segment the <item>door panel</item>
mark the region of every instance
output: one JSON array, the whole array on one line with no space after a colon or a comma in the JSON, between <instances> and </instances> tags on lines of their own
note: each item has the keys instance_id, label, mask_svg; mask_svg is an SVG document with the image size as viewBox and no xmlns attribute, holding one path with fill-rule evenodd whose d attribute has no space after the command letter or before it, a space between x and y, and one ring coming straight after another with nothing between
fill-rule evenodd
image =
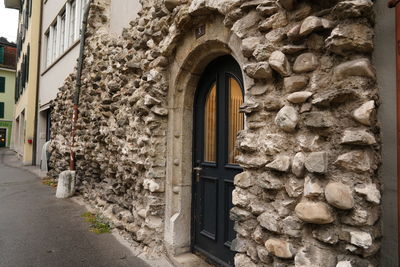
<instances>
[{"instance_id":1,"label":"door panel","mask_svg":"<svg viewBox=\"0 0 400 267\"><path fill-rule=\"evenodd\" d=\"M211 239L215 240L217 232L217 207L216 203L218 203L218 177L209 177L203 176L201 185L202 189L201 195L205 195L208 197L202 198L201 208L203 208L202 213L208 216L202 216L202 222L201 224L202 228L200 233L205 236Z\"/></svg>"},{"instance_id":2,"label":"door panel","mask_svg":"<svg viewBox=\"0 0 400 267\"><path fill-rule=\"evenodd\" d=\"M243 85L240 67L232 57L224 56L213 61L206 69L200 81L196 94L194 116L194 158L193 217L193 249L212 259L219 264L227 266L232 266L234 253L230 249L231 241L236 237L233 228L233 223L229 218L229 213L232 206L232 192L234 188L233 181L234 176L242 171L240 167L234 163L237 153L235 146L237 132L244 128L244 116L239 113L239 108L243 101Z\"/></svg>"}]
</instances>

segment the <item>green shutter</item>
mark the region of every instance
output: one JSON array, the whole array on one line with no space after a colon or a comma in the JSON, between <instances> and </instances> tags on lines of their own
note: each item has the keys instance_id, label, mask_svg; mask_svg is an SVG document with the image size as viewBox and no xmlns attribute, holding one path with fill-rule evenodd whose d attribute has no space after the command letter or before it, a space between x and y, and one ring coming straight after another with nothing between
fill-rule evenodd
<instances>
[{"instance_id":1,"label":"green shutter","mask_svg":"<svg viewBox=\"0 0 400 267\"><path fill-rule=\"evenodd\" d=\"M4 47L2 46L0 46L0 64L4 64Z\"/></svg>"},{"instance_id":2,"label":"green shutter","mask_svg":"<svg viewBox=\"0 0 400 267\"><path fill-rule=\"evenodd\" d=\"M4 118L4 103L2 102L0 102L0 118Z\"/></svg>"},{"instance_id":3,"label":"green shutter","mask_svg":"<svg viewBox=\"0 0 400 267\"><path fill-rule=\"evenodd\" d=\"M5 77L0 77L0 93L4 93L5 91Z\"/></svg>"}]
</instances>

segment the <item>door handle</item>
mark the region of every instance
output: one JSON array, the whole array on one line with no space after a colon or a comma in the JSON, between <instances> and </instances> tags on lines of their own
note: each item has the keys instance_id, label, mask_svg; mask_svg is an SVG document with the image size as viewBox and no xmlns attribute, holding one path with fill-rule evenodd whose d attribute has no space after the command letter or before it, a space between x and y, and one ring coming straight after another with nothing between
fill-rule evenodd
<instances>
[{"instance_id":1,"label":"door handle","mask_svg":"<svg viewBox=\"0 0 400 267\"><path fill-rule=\"evenodd\" d=\"M199 166L192 169L194 170L196 177L196 182L199 182L200 180L200 173L202 170L203 169Z\"/></svg>"}]
</instances>

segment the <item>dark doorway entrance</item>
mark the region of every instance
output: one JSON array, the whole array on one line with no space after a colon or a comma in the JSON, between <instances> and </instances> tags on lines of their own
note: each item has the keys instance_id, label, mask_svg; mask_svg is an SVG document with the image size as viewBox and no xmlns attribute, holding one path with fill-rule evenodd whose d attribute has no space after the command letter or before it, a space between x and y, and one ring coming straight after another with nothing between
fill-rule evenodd
<instances>
[{"instance_id":1,"label":"dark doorway entrance","mask_svg":"<svg viewBox=\"0 0 400 267\"><path fill-rule=\"evenodd\" d=\"M235 159L237 152L235 148L236 135L244 126L244 116L239 112L239 108L243 101L244 95L241 69L237 62L230 56L223 56L211 62L205 71L199 83L195 98L194 121L194 183L193 220L194 224L193 239L193 249L222 265L229 266L233 265L234 252L230 250L231 241L236 237L233 228L233 223L229 218L229 212L232 207L232 192L234 188L233 181L234 176L242 171Z\"/></svg>"},{"instance_id":2,"label":"dark doorway entrance","mask_svg":"<svg viewBox=\"0 0 400 267\"><path fill-rule=\"evenodd\" d=\"M6 147L7 142L7 138L6 133L7 135L7 130L5 129L0 129L0 147Z\"/></svg>"}]
</instances>

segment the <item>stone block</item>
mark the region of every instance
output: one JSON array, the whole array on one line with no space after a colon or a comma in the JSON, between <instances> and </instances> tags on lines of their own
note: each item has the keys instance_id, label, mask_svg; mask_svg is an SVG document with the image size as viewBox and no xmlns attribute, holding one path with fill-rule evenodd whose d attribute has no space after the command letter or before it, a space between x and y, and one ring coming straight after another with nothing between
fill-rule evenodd
<instances>
[{"instance_id":1,"label":"stone block","mask_svg":"<svg viewBox=\"0 0 400 267\"><path fill-rule=\"evenodd\" d=\"M300 92L295 92L287 96L287 100L292 103L296 104L300 104L306 102L308 98L310 98L313 94L312 92L304 91L298 91Z\"/></svg>"},{"instance_id":2,"label":"stone block","mask_svg":"<svg viewBox=\"0 0 400 267\"><path fill-rule=\"evenodd\" d=\"M268 63L269 62L257 62L259 63L254 63L248 64L244 66L244 70L249 77L255 79L271 79L272 77L272 70Z\"/></svg>"},{"instance_id":3,"label":"stone block","mask_svg":"<svg viewBox=\"0 0 400 267\"><path fill-rule=\"evenodd\" d=\"M303 180L292 177L291 177L286 181L285 186L286 191L289 196L295 198L301 196L303 193L303 186L304 182Z\"/></svg>"},{"instance_id":4,"label":"stone block","mask_svg":"<svg viewBox=\"0 0 400 267\"><path fill-rule=\"evenodd\" d=\"M249 257L244 254L240 253L237 253L234 258L234 265L237 267L257 267L257 263L256 265Z\"/></svg>"},{"instance_id":5,"label":"stone block","mask_svg":"<svg viewBox=\"0 0 400 267\"><path fill-rule=\"evenodd\" d=\"M345 55L351 53L358 52L365 53L369 53L373 51L373 41L374 33L372 28L367 25L363 24L340 24L332 31L330 36L326 40L326 47L331 51L337 54L341 55Z\"/></svg>"},{"instance_id":6,"label":"stone block","mask_svg":"<svg viewBox=\"0 0 400 267\"><path fill-rule=\"evenodd\" d=\"M284 78L284 87L287 93L290 93L299 91L303 89L308 85L309 79L307 76L302 76L296 75L298 76L293 76Z\"/></svg>"},{"instance_id":7,"label":"stone block","mask_svg":"<svg viewBox=\"0 0 400 267\"><path fill-rule=\"evenodd\" d=\"M230 219L234 221L245 221L250 219L253 217L251 213L243 209L237 207L233 207L230 211Z\"/></svg>"},{"instance_id":8,"label":"stone block","mask_svg":"<svg viewBox=\"0 0 400 267\"><path fill-rule=\"evenodd\" d=\"M271 55L269 59L269 63L271 68L277 72L282 76L285 77L290 75L291 71L290 63L289 62L285 54L284 54L280 51L274 51Z\"/></svg>"},{"instance_id":9,"label":"stone block","mask_svg":"<svg viewBox=\"0 0 400 267\"><path fill-rule=\"evenodd\" d=\"M292 166L292 173L296 175L298 177L303 177L305 169L304 163L306 157L304 153L300 152L297 152L293 159Z\"/></svg>"},{"instance_id":10,"label":"stone block","mask_svg":"<svg viewBox=\"0 0 400 267\"><path fill-rule=\"evenodd\" d=\"M296 1L294 0L279 0L279 2L282 6L283 7L288 10L290 11L291 10L295 7Z\"/></svg>"},{"instance_id":11,"label":"stone block","mask_svg":"<svg viewBox=\"0 0 400 267\"><path fill-rule=\"evenodd\" d=\"M346 62L343 63L334 68L334 78L337 80L343 80L350 77L355 76L367 77L368 78L375 79L375 71L371 64L370 60L366 58L359 58L361 59L357 59Z\"/></svg>"},{"instance_id":12,"label":"stone block","mask_svg":"<svg viewBox=\"0 0 400 267\"><path fill-rule=\"evenodd\" d=\"M250 12L242 18L236 21L232 27L232 31L240 38L242 39L248 37L251 32L252 28L254 28L254 26L258 24L258 22L262 19L258 12L254 10Z\"/></svg>"},{"instance_id":13,"label":"stone block","mask_svg":"<svg viewBox=\"0 0 400 267\"><path fill-rule=\"evenodd\" d=\"M342 135L341 144L350 145L371 145L376 144L376 140L374 136L368 132L367 131L366 129L348 129L347 131L346 129Z\"/></svg>"},{"instance_id":14,"label":"stone block","mask_svg":"<svg viewBox=\"0 0 400 267\"><path fill-rule=\"evenodd\" d=\"M381 200L381 195L379 190L378 189L376 184L375 184L369 183L371 184L360 184L355 187L355 191L359 194L365 197L367 201L379 205Z\"/></svg>"},{"instance_id":15,"label":"stone block","mask_svg":"<svg viewBox=\"0 0 400 267\"><path fill-rule=\"evenodd\" d=\"M308 16L302 23L300 29L299 34L303 36L307 35L315 31L323 29L323 27L322 22L320 18L315 16Z\"/></svg>"},{"instance_id":16,"label":"stone block","mask_svg":"<svg viewBox=\"0 0 400 267\"><path fill-rule=\"evenodd\" d=\"M273 212L269 211L267 211L258 216L257 219L261 226L270 231L279 233L281 231L280 229L279 216Z\"/></svg>"},{"instance_id":17,"label":"stone block","mask_svg":"<svg viewBox=\"0 0 400 267\"><path fill-rule=\"evenodd\" d=\"M333 9L332 14L338 19L357 18L361 17L365 17L371 19L372 19L373 13L373 2L370 0L345 0L347 1L342 1L337 3L337 4Z\"/></svg>"},{"instance_id":18,"label":"stone block","mask_svg":"<svg viewBox=\"0 0 400 267\"><path fill-rule=\"evenodd\" d=\"M270 238L272 239L268 239L265 243L265 246L269 253L276 256L280 258L289 259L293 258L296 252L296 251L292 244L287 241L275 238Z\"/></svg>"},{"instance_id":19,"label":"stone block","mask_svg":"<svg viewBox=\"0 0 400 267\"><path fill-rule=\"evenodd\" d=\"M263 173L263 174L259 176L259 177L256 181L258 186L259 186L262 188L270 190L277 190L285 188L284 187L284 185L283 180L277 177L272 174L268 173Z\"/></svg>"},{"instance_id":20,"label":"stone block","mask_svg":"<svg viewBox=\"0 0 400 267\"><path fill-rule=\"evenodd\" d=\"M325 188L325 197L328 203L337 208L345 210L353 208L355 203L352 193L352 191L349 186L339 182L333 182L328 184Z\"/></svg>"},{"instance_id":21,"label":"stone block","mask_svg":"<svg viewBox=\"0 0 400 267\"><path fill-rule=\"evenodd\" d=\"M352 113L354 119L360 123L367 126L371 126L375 123L376 119L375 101L371 100L363 104Z\"/></svg>"},{"instance_id":22,"label":"stone block","mask_svg":"<svg viewBox=\"0 0 400 267\"><path fill-rule=\"evenodd\" d=\"M371 171L371 161L370 157L367 152L360 150L356 150L340 155L335 162L335 164L346 170L360 173L364 172Z\"/></svg>"},{"instance_id":23,"label":"stone block","mask_svg":"<svg viewBox=\"0 0 400 267\"><path fill-rule=\"evenodd\" d=\"M71 171L67 170L69 171L64 171L59 174L56 193L56 198L60 198L63 199L68 198L73 196L75 192L75 171Z\"/></svg>"},{"instance_id":24,"label":"stone block","mask_svg":"<svg viewBox=\"0 0 400 267\"><path fill-rule=\"evenodd\" d=\"M291 163L291 159L289 156L283 155L279 155L271 162L266 165L266 168L277 171L282 172L288 172L290 168Z\"/></svg>"},{"instance_id":25,"label":"stone block","mask_svg":"<svg viewBox=\"0 0 400 267\"><path fill-rule=\"evenodd\" d=\"M304 123L307 127L314 128L328 128L333 126L334 124L334 120L330 113L326 112L306 112L308 113L304 113L303 118Z\"/></svg>"},{"instance_id":26,"label":"stone block","mask_svg":"<svg viewBox=\"0 0 400 267\"><path fill-rule=\"evenodd\" d=\"M296 215L303 221L308 223L319 224L328 224L333 222L334 218L327 204L326 204L322 202L302 202L296 205L295 209Z\"/></svg>"},{"instance_id":27,"label":"stone block","mask_svg":"<svg viewBox=\"0 0 400 267\"><path fill-rule=\"evenodd\" d=\"M297 217L293 216L288 216L282 220L280 224L282 228L282 232L287 235L295 237L300 237L302 234L303 223Z\"/></svg>"},{"instance_id":28,"label":"stone block","mask_svg":"<svg viewBox=\"0 0 400 267\"><path fill-rule=\"evenodd\" d=\"M250 173L246 171L236 175L234 178L234 184L242 188L246 188L250 187L254 185L254 182L252 177Z\"/></svg>"},{"instance_id":29,"label":"stone block","mask_svg":"<svg viewBox=\"0 0 400 267\"><path fill-rule=\"evenodd\" d=\"M295 257L295 266L298 267L336 267L336 256L333 251L326 250L318 247L314 245L308 245L299 249Z\"/></svg>"},{"instance_id":30,"label":"stone block","mask_svg":"<svg viewBox=\"0 0 400 267\"><path fill-rule=\"evenodd\" d=\"M275 124L281 129L286 132L294 132L298 123L299 119L298 113L295 108L294 108L290 106L284 106L278 113L276 117L275 118Z\"/></svg>"},{"instance_id":31,"label":"stone block","mask_svg":"<svg viewBox=\"0 0 400 267\"><path fill-rule=\"evenodd\" d=\"M344 103L355 99L359 96L357 94L354 90L346 89L333 89L331 90L330 90L315 94L313 97L312 104L319 107L328 107Z\"/></svg>"},{"instance_id":32,"label":"stone block","mask_svg":"<svg viewBox=\"0 0 400 267\"><path fill-rule=\"evenodd\" d=\"M337 263L336 267L353 267L353 264L352 266L351 261L341 261Z\"/></svg>"},{"instance_id":33,"label":"stone block","mask_svg":"<svg viewBox=\"0 0 400 267\"><path fill-rule=\"evenodd\" d=\"M334 226L322 226L312 231L312 234L314 238L322 242L333 245L338 243L339 241L339 233L338 229Z\"/></svg>"},{"instance_id":34,"label":"stone block","mask_svg":"<svg viewBox=\"0 0 400 267\"><path fill-rule=\"evenodd\" d=\"M250 114L260 110L262 107L259 103L249 99L241 105L239 111L246 114Z\"/></svg>"},{"instance_id":35,"label":"stone block","mask_svg":"<svg viewBox=\"0 0 400 267\"><path fill-rule=\"evenodd\" d=\"M304 73L313 71L318 68L319 64L319 61L317 57L312 53L303 53L297 57L294 63L293 70L296 73Z\"/></svg>"},{"instance_id":36,"label":"stone block","mask_svg":"<svg viewBox=\"0 0 400 267\"><path fill-rule=\"evenodd\" d=\"M313 152L309 154L306 158L305 162L305 166L308 171L312 173L323 174L327 173L328 167L328 156L327 152L323 151L321 152Z\"/></svg>"},{"instance_id":37,"label":"stone block","mask_svg":"<svg viewBox=\"0 0 400 267\"><path fill-rule=\"evenodd\" d=\"M284 106L284 102L281 100L279 96L275 96L269 95L264 98L264 108L268 111L275 111L279 110Z\"/></svg>"},{"instance_id":38,"label":"stone block","mask_svg":"<svg viewBox=\"0 0 400 267\"><path fill-rule=\"evenodd\" d=\"M354 245L362 248L367 249L372 245L372 238L371 234L366 232L360 231L351 231L349 232L350 236L350 243Z\"/></svg>"},{"instance_id":39,"label":"stone block","mask_svg":"<svg viewBox=\"0 0 400 267\"><path fill-rule=\"evenodd\" d=\"M311 178L310 176L306 176L304 183L304 196L308 198L316 198L323 194L324 192L324 190L320 182L315 178Z\"/></svg>"},{"instance_id":40,"label":"stone block","mask_svg":"<svg viewBox=\"0 0 400 267\"><path fill-rule=\"evenodd\" d=\"M278 12L278 6L274 4L270 4L272 5L261 5L257 6L256 10L263 16L267 17L272 15Z\"/></svg>"},{"instance_id":41,"label":"stone block","mask_svg":"<svg viewBox=\"0 0 400 267\"><path fill-rule=\"evenodd\" d=\"M263 42L263 38L259 37L248 37L242 40L242 52L245 57L251 57L257 46L258 45Z\"/></svg>"}]
</instances>

